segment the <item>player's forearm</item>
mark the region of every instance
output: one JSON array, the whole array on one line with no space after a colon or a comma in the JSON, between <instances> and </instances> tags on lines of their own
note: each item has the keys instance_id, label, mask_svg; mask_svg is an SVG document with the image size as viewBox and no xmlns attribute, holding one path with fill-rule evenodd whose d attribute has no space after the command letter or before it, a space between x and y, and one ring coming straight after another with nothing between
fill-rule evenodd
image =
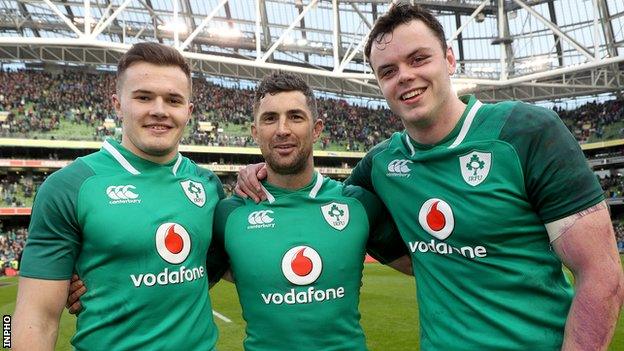
<instances>
[{"instance_id":1,"label":"player's forearm","mask_svg":"<svg viewBox=\"0 0 624 351\"><path fill-rule=\"evenodd\" d=\"M34 351L32 350L50 351L54 350L58 334L58 320L35 320L37 321L20 319L17 314L14 323L13 336L12 340L13 344L13 350L20 351Z\"/></svg>"},{"instance_id":2,"label":"player's forearm","mask_svg":"<svg viewBox=\"0 0 624 351\"><path fill-rule=\"evenodd\" d=\"M20 277L19 282L13 330L13 350L53 350L57 339L58 330L60 317L67 299L69 280L57 281Z\"/></svg>"},{"instance_id":3,"label":"player's forearm","mask_svg":"<svg viewBox=\"0 0 624 351\"><path fill-rule=\"evenodd\" d=\"M606 350L612 338L624 297L624 279L620 270L615 270L615 274L600 273L585 279L577 276L576 287L577 291L570 310L566 324L564 341L562 351L585 350Z\"/></svg>"}]
</instances>

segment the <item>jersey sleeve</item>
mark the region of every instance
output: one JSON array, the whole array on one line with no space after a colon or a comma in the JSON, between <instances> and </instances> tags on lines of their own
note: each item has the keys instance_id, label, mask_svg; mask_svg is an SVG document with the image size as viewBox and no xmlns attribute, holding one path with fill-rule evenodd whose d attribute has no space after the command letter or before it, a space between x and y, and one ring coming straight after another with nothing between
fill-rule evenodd
<instances>
[{"instance_id":1,"label":"jersey sleeve","mask_svg":"<svg viewBox=\"0 0 624 351\"><path fill-rule=\"evenodd\" d=\"M352 171L350 175L345 181L344 183L348 185L354 185L362 187L367 190L375 194L376 194L372 181L371 172L372 174L373 159L378 153L384 150L389 142L389 140L387 140L377 145L366 154L362 160L360 160Z\"/></svg>"},{"instance_id":2,"label":"jersey sleeve","mask_svg":"<svg viewBox=\"0 0 624 351\"><path fill-rule=\"evenodd\" d=\"M345 185L342 195L355 198L361 203L366 211L369 223L369 238L367 242L367 252L374 258L380 262L386 264L404 255L408 254L407 248L400 236L397 227L383 204L376 195L360 187L351 185Z\"/></svg>"},{"instance_id":3,"label":"jersey sleeve","mask_svg":"<svg viewBox=\"0 0 624 351\"><path fill-rule=\"evenodd\" d=\"M578 143L555 112L544 108L522 103L518 103L512 110L508 120L501 131L501 139L511 144L515 149L518 155L524 175L526 192L531 203L544 223L548 223L571 215L594 205L603 200L603 192L584 155Z\"/></svg>"},{"instance_id":4,"label":"jersey sleeve","mask_svg":"<svg viewBox=\"0 0 624 351\"><path fill-rule=\"evenodd\" d=\"M244 200L237 196L222 200L218 203L215 212L213 223L213 232L212 241L209 250L207 260L207 268L210 285L217 283L230 266L229 256L225 248L225 232L228 219L233 210L244 204Z\"/></svg>"},{"instance_id":5,"label":"jersey sleeve","mask_svg":"<svg viewBox=\"0 0 624 351\"><path fill-rule=\"evenodd\" d=\"M50 175L39 189L35 197L31 218L28 237L21 260L20 275L25 277L52 280L61 280L70 279L73 272L76 260L81 248L82 239L81 228L77 216L77 200L81 185L93 172L83 161L77 160L68 166Z\"/></svg>"}]
</instances>

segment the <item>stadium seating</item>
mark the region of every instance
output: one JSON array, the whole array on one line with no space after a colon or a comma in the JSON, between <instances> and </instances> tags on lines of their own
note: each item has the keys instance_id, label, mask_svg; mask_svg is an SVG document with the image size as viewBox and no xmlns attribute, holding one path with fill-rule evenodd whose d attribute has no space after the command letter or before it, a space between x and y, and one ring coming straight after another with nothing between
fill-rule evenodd
<instances>
[{"instance_id":1,"label":"stadium seating","mask_svg":"<svg viewBox=\"0 0 624 351\"><path fill-rule=\"evenodd\" d=\"M19 270L19 262L21 258L21 254L25 244L27 236L27 227L21 227L3 228L3 224L0 220L0 274L5 274L6 269Z\"/></svg>"},{"instance_id":2,"label":"stadium seating","mask_svg":"<svg viewBox=\"0 0 624 351\"><path fill-rule=\"evenodd\" d=\"M44 72L28 70L13 72L0 72L0 112L0 135L7 137L45 137L53 131L68 130L62 137L101 140L104 136L119 135L120 122L111 107L110 96L113 92L115 79L112 73L63 72L56 75ZM219 146L254 146L248 127L252 113L253 91L249 89L239 89L220 86L198 79L194 79L194 90L195 118L183 142L187 144ZM319 98L318 109L327 126L318 147L352 151L365 151L389 136L392 131L403 129L401 123L388 109L361 107L341 99ZM624 102L622 98L602 103L588 103L574 110L555 108L579 142L586 142L623 137ZM87 127L86 134L83 129L76 130L80 126Z\"/></svg>"}]
</instances>

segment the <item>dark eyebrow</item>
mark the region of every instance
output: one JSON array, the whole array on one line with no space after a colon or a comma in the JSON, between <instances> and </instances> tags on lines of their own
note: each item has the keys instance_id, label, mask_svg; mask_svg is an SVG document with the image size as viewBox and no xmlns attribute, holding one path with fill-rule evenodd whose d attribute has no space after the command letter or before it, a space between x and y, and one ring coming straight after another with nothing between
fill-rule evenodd
<instances>
[{"instance_id":1,"label":"dark eyebrow","mask_svg":"<svg viewBox=\"0 0 624 351\"><path fill-rule=\"evenodd\" d=\"M419 47L414 50L407 55L405 56L407 57L411 57L417 54L423 53L427 53L432 49L425 47ZM388 67L391 67L395 65L393 64L387 64L379 67L374 71L377 71L378 72Z\"/></svg>"},{"instance_id":2,"label":"dark eyebrow","mask_svg":"<svg viewBox=\"0 0 624 351\"><path fill-rule=\"evenodd\" d=\"M156 94L152 91L147 90L143 89L138 89L133 91L132 90L132 94L144 94L151 95ZM183 99L185 99L183 95L176 93L169 93L168 96L171 97Z\"/></svg>"},{"instance_id":3,"label":"dark eyebrow","mask_svg":"<svg viewBox=\"0 0 624 351\"><path fill-rule=\"evenodd\" d=\"M266 111L268 112L264 112L258 117L261 118L272 117L278 115L276 112L270 111Z\"/></svg>"},{"instance_id":4,"label":"dark eyebrow","mask_svg":"<svg viewBox=\"0 0 624 351\"><path fill-rule=\"evenodd\" d=\"M298 113L299 114L304 114L305 116L306 112L304 110L300 109L290 109L292 110L288 110L288 114L294 114Z\"/></svg>"},{"instance_id":5,"label":"dark eyebrow","mask_svg":"<svg viewBox=\"0 0 624 351\"><path fill-rule=\"evenodd\" d=\"M132 94L155 94L151 91L142 89L139 89L132 91Z\"/></svg>"}]
</instances>

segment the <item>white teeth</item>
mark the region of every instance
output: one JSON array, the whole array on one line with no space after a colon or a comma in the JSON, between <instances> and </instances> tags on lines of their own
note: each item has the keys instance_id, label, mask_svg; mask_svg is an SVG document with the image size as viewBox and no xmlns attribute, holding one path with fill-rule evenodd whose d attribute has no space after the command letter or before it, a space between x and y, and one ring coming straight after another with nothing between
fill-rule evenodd
<instances>
[{"instance_id":1,"label":"white teeth","mask_svg":"<svg viewBox=\"0 0 624 351\"><path fill-rule=\"evenodd\" d=\"M426 90L424 89L417 89L402 95L400 99L405 100L421 94Z\"/></svg>"}]
</instances>

